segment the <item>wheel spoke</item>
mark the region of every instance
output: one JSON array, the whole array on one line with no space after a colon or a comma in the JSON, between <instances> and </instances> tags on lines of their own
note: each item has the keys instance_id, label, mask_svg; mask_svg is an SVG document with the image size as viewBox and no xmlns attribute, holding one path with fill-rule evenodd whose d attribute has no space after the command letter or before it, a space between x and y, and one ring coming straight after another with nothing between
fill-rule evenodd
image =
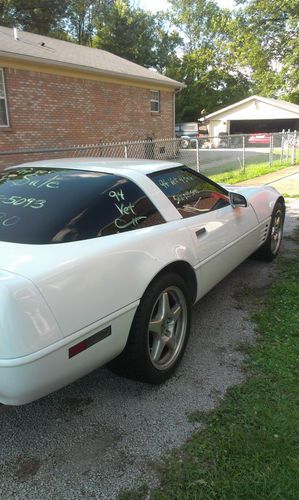
<instances>
[{"instance_id":1,"label":"wheel spoke","mask_svg":"<svg viewBox=\"0 0 299 500\"><path fill-rule=\"evenodd\" d=\"M177 322L178 319L181 314L182 310L182 308L180 304L178 302L171 310L171 314L175 322Z\"/></svg>"},{"instance_id":2,"label":"wheel spoke","mask_svg":"<svg viewBox=\"0 0 299 500\"><path fill-rule=\"evenodd\" d=\"M164 337L159 337L161 338L156 338L153 343L153 345L151 351L151 357L154 362L158 362L160 359L165 346L165 342Z\"/></svg>"},{"instance_id":3,"label":"wheel spoke","mask_svg":"<svg viewBox=\"0 0 299 500\"><path fill-rule=\"evenodd\" d=\"M165 292L159 297L158 302L158 308L157 312L154 317L152 317L150 322L149 325L149 331L160 336L161 336L163 328L163 322L169 313L170 309L168 293L166 292Z\"/></svg>"},{"instance_id":4,"label":"wheel spoke","mask_svg":"<svg viewBox=\"0 0 299 500\"><path fill-rule=\"evenodd\" d=\"M170 311L169 296L167 292L164 292L161 297L159 301L159 311L161 311L161 318L164 319L168 316Z\"/></svg>"},{"instance_id":5,"label":"wheel spoke","mask_svg":"<svg viewBox=\"0 0 299 500\"><path fill-rule=\"evenodd\" d=\"M166 344L167 348L172 352L175 352L177 346L177 342L174 336L171 336L168 340Z\"/></svg>"},{"instance_id":6,"label":"wheel spoke","mask_svg":"<svg viewBox=\"0 0 299 500\"><path fill-rule=\"evenodd\" d=\"M162 324L163 320L159 318L160 319L155 319L151 321L150 320L149 327L149 331L159 336L161 336L162 330Z\"/></svg>"}]
</instances>

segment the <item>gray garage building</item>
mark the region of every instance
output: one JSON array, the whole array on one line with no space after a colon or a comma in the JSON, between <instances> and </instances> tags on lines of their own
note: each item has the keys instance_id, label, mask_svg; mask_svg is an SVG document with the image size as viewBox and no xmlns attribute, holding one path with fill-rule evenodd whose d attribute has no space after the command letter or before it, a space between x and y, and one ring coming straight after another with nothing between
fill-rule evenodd
<instances>
[{"instance_id":1,"label":"gray garage building","mask_svg":"<svg viewBox=\"0 0 299 500\"><path fill-rule=\"evenodd\" d=\"M263 97L255 95L210 114L206 116L206 121L208 128L210 137L218 137L219 133L236 134L248 134L260 132L267 132L271 133L280 132L283 130L299 131L299 105L294 104L286 101Z\"/></svg>"}]
</instances>

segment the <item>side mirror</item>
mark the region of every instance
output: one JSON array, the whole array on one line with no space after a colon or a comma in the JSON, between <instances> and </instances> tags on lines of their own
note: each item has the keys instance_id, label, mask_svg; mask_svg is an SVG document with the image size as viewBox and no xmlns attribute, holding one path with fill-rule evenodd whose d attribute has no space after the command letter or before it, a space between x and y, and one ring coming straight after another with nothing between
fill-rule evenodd
<instances>
[{"instance_id":1,"label":"side mirror","mask_svg":"<svg viewBox=\"0 0 299 500\"><path fill-rule=\"evenodd\" d=\"M230 203L233 208L240 207L246 207L248 206L246 198L242 195L234 192L231 192L229 193Z\"/></svg>"}]
</instances>

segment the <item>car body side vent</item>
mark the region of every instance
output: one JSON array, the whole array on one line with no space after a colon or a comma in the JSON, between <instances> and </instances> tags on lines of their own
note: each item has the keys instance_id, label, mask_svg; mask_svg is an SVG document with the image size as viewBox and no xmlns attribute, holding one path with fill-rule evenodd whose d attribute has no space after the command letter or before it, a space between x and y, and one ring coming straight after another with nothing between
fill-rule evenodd
<instances>
[{"instance_id":1,"label":"car body side vent","mask_svg":"<svg viewBox=\"0 0 299 500\"><path fill-rule=\"evenodd\" d=\"M267 223L262 229L261 231L260 240L260 244L264 243L266 241L269 229L269 225L271 224Z\"/></svg>"}]
</instances>

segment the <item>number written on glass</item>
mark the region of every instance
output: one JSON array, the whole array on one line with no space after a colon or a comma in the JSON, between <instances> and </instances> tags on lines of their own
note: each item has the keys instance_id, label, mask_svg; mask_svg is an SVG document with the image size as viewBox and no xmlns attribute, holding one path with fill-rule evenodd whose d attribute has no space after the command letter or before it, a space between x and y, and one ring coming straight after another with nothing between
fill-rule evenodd
<instances>
[{"instance_id":1,"label":"number written on glass","mask_svg":"<svg viewBox=\"0 0 299 500\"><path fill-rule=\"evenodd\" d=\"M46 200L40 199L31 198L27 198L19 196L11 196L9 197L2 195L0 197L0 202L4 204L17 206L28 207L35 209L39 209L44 207L46 203Z\"/></svg>"}]
</instances>

